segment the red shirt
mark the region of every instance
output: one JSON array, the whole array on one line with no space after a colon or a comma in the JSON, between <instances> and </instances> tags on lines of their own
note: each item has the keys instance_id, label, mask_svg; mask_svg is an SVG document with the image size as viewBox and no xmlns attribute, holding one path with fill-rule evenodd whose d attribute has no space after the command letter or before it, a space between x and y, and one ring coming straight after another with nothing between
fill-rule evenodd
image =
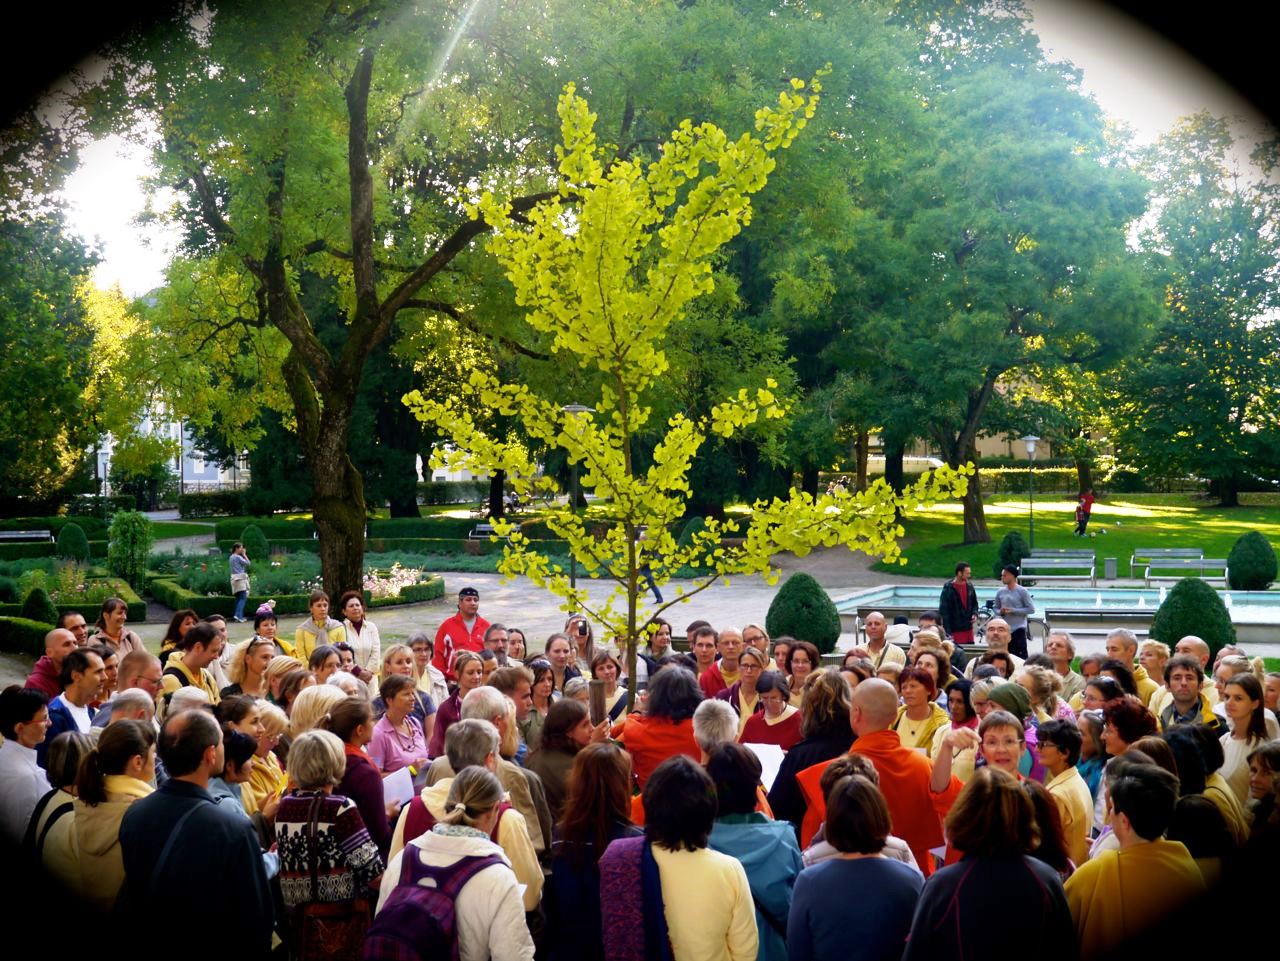
<instances>
[{"instance_id":1,"label":"red shirt","mask_svg":"<svg viewBox=\"0 0 1280 961\"><path fill-rule=\"evenodd\" d=\"M727 690L729 686L725 681L719 667L719 663L715 662L699 675L699 685L706 699L714 698L722 691Z\"/></svg>"},{"instance_id":2,"label":"red shirt","mask_svg":"<svg viewBox=\"0 0 1280 961\"><path fill-rule=\"evenodd\" d=\"M436 635L434 646L433 664L444 674L447 680L452 681L456 680L453 670L453 663L455 652L463 650L479 652L484 648L484 635L489 627L489 622L477 614L473 627L469 634L461 614L455 614L442 623Z\"/></svg>"},{"instance_id":3,"label":"red shirt","mask_svg":"<svg viewBox=\"0 0 1280 961\"><path fill-rule=\"evenodd\" d=\"M630 714L625 719L620 738L632 759L636 776L641 789L658 765L667 758L683 753L696 761L700 760L701 752L693 736L692 718L674 722L665 717Z\"/></svg>"}]
</instances>

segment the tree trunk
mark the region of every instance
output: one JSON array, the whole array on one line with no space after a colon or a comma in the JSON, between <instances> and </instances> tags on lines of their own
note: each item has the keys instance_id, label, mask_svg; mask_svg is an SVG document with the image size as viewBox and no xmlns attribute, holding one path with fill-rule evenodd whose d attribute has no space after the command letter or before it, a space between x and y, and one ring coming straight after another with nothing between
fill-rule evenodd
<instances>
[{"instance_id":1,"label":"tree trunk","mask_svg":"<svg viewBox=\"0 0 1280 961\"><path fill-rule=\"evenodd\" d=\"M905 473L904 469L905 443L897 440L892 440L885 438L884 443L885 471L885 480L895 492L900 494L904 489Z\"/></svg>"},{"instance_id":2,"label":"tree trunk","mask_svg":"<svg viewBox=\"0 0 1280 961\"><path fill-rule=\"evenodd\" d=\"M855 446L856 466L855 486L857 491L866 491L868 482L869 436L869 431L862 430L858 433Z\"/></svg>"},{"instance_id":3,"label":"tree trunk","mask_svg":"<svg viewBox=\"0 0 1280 961\"><path fill-rule=\"evenodd\" d=\"M818 496L819 478L819 471L816 466L806 465L802 470L802 491L814 497Z\"/></svg>"},{"instance_id":4,"label":"tree trunk","mask_svg":"<svg viewBox=\"0 0 1280 961\"><path fill-rule=\"evenodd\" d=\"M363 583L363 558L365 546L366 513L362 478L346 452L346 435L340 438L324 438L317 447L317 456L308 456L314 481L313 515L319 539L321 565L324 589L335 600L346 590L360 589Z\"/></svg>"},{"instance_id":5,"label":"tree trunk","mask_svg":"<svg viewBox=\"0 0 1280 961\"><path fill-rule=\"evenodd\" d=\"M986 523L976 458L974 456L975 472L968 480L968 488L963 499L964 515L964 544L988 543L992 540Z\"/></svg>"},{"instance_id":6,"label":"tree trunk","mask_svg":"<svg viewBox=\"0 0 1280 961\"><path fill-rule=\"evenodd\" d=\"M1075 459L1075 465L1078 477L1078 488L1081 494L1093 488L1092 471L1092 463L1089 459L1077 456Z\"/></svg>"},{"instance_id":7,"label":"tree trunk","mask_svg":"<svg viewBox=\"0 0 1280 961\"><path fill-rule=\"evenodd\" d=\"M505 508L503 496L506 472L499 470L490 475L490 483L488 499L489 516L494 519L503 517Z\"/></svg>"},{"instance_id":8,"label":"tree trunk","mask_svg":"<svg viewBox=\"0 0 1280 961\"><path fill-rule=\"evenodd\" d=\"M1239 479L1237 475L1233 474L1220 479L1219 486L1219 501L1221 507L1239 507Z\"/></svg>"}]
</instances>

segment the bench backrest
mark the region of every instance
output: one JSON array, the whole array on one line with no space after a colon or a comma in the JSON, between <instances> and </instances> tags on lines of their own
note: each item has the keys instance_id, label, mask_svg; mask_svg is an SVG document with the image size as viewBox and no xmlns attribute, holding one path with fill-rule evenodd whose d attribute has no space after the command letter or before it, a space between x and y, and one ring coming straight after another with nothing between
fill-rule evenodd
<instances>
[{"instance_id":1,"label":"bench backrest","mask_svg":"<svg viewBox=\"0 0 1280 961\"><path fill-rule=\"evenodd\" d=\"M1084 557L1092 560L1095 556L1095 552L1091 550L1079 549L1043 549L1036 551L1023 560L1034 559L1050 559L1058 557Z\"/></svg>"},{"instance_id":2,"label":"bench backrest","mask_svg":"<svg viewBox=\"0 0 1280 961\"><path fill-rule=\"evenodd\" d=\"M1092 568L1095 562L1092 556L1087 557L1031 558L1024 558L1021 563L1021 568L1024 572L1029 568L1051 569L1072 568Z\"/></svg>"},{"instance_id":3,"label":"bench backrest","mask_svg":"<svg viewBox=\"0 0 1280 961\"><path fill-rule=\"evenodd\" d=\"M1148 569L1187 569L1226 568L1228 561L1224 559L1214 559L1202 558L1161 558L1155 559L1149 563Z\"/></svg>"},{"instance_id":4,"label":"bench backrest","mask_svg":"<svg viewBox=\"0 0 1280 961\"><path fill-rule=\"evenodd\" d=\"M1155 548L1153 549L1135 549L1132 555L1133 561L1148 560L1154 560L1172 558L1203 558L1203 548Z\"/></svg>"}]
</instances>

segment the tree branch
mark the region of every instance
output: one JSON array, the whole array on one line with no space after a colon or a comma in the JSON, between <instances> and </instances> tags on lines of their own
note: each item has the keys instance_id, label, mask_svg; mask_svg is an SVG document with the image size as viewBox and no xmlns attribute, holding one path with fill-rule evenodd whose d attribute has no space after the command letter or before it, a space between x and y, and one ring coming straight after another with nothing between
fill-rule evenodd
<instances>
[{"instance_id":1,"label":"tree branch","mask_svg":"<svg viewBox=\"0 0 1280 961\"><path fill-rule=\"evenodd\" d=\"M481 329L478 323L470 316L452 305L438 301L413 299L405 302L402 308L433 310L446 314L475 334L494 339L516 352L532 359L541 360L551 360L550 354L535 350L503 335L495 335Z\"/></svg>"}]
</instances>

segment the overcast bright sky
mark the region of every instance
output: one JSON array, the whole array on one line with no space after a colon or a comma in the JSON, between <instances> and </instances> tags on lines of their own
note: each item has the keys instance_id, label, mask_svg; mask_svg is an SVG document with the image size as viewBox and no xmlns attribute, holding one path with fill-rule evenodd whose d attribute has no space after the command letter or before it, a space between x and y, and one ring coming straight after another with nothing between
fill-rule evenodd
<instances>
[{"instance_id":1,"label":"overcast bright sky","mask_svg":"<svg viewBox=\"0 0 1280 961\"><path fill-rule=\"evenodd\" d=\"M1069 60L1083 70L1083 86L1110 115L1128 124L1141 142L1150 142L1181 117L1205 108L1216 115L1239 116L1238 137L1249 142L1261 138L1265 123L1240 96L1194 60L1139 23L1094 0L1026 0L1034 15L1034 26L1051 58ZM137 296L159 285L174 243L173 235L154 227L143 230L131 224L147 203L140 180L146 169L144 154L113 138L84 150L82 167L69 181L66 192L71 201L71 227L88 239L98 238L105 256L95 275L100 287L119 283L126 295Z\"/></svg>"}]
</instances>

